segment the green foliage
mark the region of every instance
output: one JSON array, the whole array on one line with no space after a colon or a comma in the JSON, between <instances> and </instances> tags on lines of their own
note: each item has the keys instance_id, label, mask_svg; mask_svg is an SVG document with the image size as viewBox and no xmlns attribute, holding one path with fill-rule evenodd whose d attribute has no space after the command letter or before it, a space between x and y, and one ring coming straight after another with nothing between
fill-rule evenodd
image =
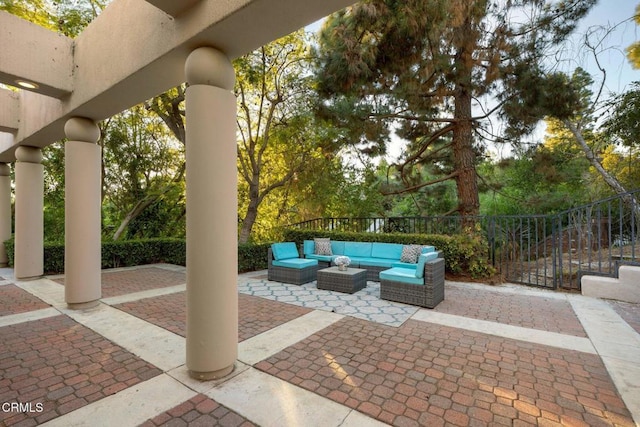
<instances>
[{"instance_id":1,"label":"green foliage","mask_svg":"<svg viewBox=\"0 0 640 427\"><path fill-rule=\"evenodd\" d=\"M311 75L308 48L310 42L308 36L301 30L264 46L234 61L236 73L236 92L238 100L238 160L239 182L238 213L241 219L239 234L239 242L271 240L274 236L269 229L275 221L283 223L292 217L317 186L315 182L329 170L335 170L339 163L334 162L335 155L324 142L331 130L321 121L317 121L313 113L313 102L315 98L315 83Z\"/></svg>"},{"instance_id":2,"label":"green foliage","mask_svg":"<svg viewBox=\"0 0 640 427\"><path fill-rule=\"evenodd\" d=\"M262 243L260 244L239 244L238 249L238 273L262 270L267 268L267 253L271 243Z\"/></svg>"},{"instance_id":3,"label":"green foliage","mask_svg":"<svg viewBox=\"0 0 640 427\"><path fill-rule=\"evenodd\" d=\"M365 0L330 16L321 33L318 48L318 66L319 90L323 100L319 108L322 117L331 120L341 131L339 135L345 145L355 145L364 153L376 156L385 153L391 129L396 129L396 134L409 143L398 169L401 179L397 182L413 192L444 180L456 180L457 210L464 215L478 213L478 198L475 168L486 134L474 130L492 127L488 118L496 110L515 127L529 117L523 127L530 130L540 119L539 110L543 106L565 114L573 110L574 92L563 90L566 83L560 75L549 75L543 88L533 83L543 80L541 71L546 55L551 55L596 0L489 2L410 0ZM498 96L503 102L486 116L472 117L472 100ZM424 165L432 167L429 173L411 171ZM523 21L522 16L532 17Z\"/></svg>"},{"instance_id":4,"label":"green foliage","mask_svg":"<svg viewBox=\"0 0 640 427\"><path fill-rule=\"evenodd\" d=\"M627 57L634 68L640 69L640 41L633 42L633 44L626 48ZM635 14L633 18L637 25L640 25L640 4L636 6Z\"/></svg>"},{"instance_id":5,"label":"green foliage","mask_svg":"<svg viewBox=\"0 0 640 427\"><path fill-rule=\"evenodd\" d=\"M299 245L305 240L312 240L317 237L328 237L335 240L345 241L378 242L409 244L431 245L443 253L446 265L446 271L453 274L467 274L474 278L486 278L492 276L495 272L488 259L488 244L479 231L469 232L454 236L398 233L360 233L311 230L285 229L284 234L284 241L292 241Z\"/></svg>"},{"instance_id":6,"label":"green foliage","mask_svg":"<svg viewBox=\"0 0 640 427\"><path fill-rule=\"evenodd\" d=\"M615 97L609 104L612 111L611 116L604 122L603 127L606 136L612 140L612 142L629 147L640 145L640 82L636 81L632 85L631 89L624 93Z\"/></svg>"},{"instance_id":7,"label":"green foliage","mask_svg":"<svg viewBox=\"0 0 640 427\"><path fill-rule=\"evenodd\" d=\"M160 238L162 239L151 239L110 241L102 243L102 269L160 263L165 263L186 266L186 243L184 239ZM267 269L267 251L270 245L268 242L261 244L244 244L238 246L238 273ZM64 274L64 260L65 250L64 243L58 242L44 242L44 274ZM10 266L14 266L14 238L3 242L7 251Z\"/></svg>"}]
</instances>

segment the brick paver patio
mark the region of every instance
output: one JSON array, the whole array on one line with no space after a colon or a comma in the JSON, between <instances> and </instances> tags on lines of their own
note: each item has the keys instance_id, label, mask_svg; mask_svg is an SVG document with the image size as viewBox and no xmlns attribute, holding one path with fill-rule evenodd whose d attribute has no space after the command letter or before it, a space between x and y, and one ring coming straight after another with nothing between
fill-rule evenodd
<instances>
[{"instance_id":1,"label":"brick paver patio","mask_svg":"<svg viewBox=\"0 0 640 427\"><path fill-rule=\"evenodd\" d=\"M238 302L239 318L238 337L239 341L243 341L284 323L311 311L310 309L242 294L238 294ZM160 296L115 305L115 307L182 336L186 336L186 314L185 310L186 300L185 291L173 294Z\"/></svg>"},{"instance_id":2,"label":"brick paver patio","mask_svg":"<svg viewBox=\"0 0 640 427\"><path fill-rule=\"evenodd\" d=\"M360 411L389 424L406 426L477 425L635 425L598 356L495 337L411 320L399 328L377 325L357 319L347 318L256 365L259 369Z\"/></svg>"},{"instance_id":3,"label":"brick paver patio","mask_svg":"<svg viewBox=\"0 0 640 427\"><path fill-rule=\"evenodd\" d=\"M17 324L0 328L0 337L3 345L0 351L0 402L37 402L43 406L26 413L0 412L0 424L25 426L38 424L66 413L158 375L162 372L153 366L64 315L60 315L42 320Z\"/></svg>"},{"instance_id":4,"label":"brick paver patio","mask_svg":"<svg viewBox=\"0 0 640 427\"><path fill-rule=\"evenodd\" d=\"M458 287L448 287L447 292L447 298L434 309L435 311L517 326L584 337L586 334L576 315L567 301L541 297L509 294L492 291L490 286L483 290Z\"/></svg>"},{"instance_id":5,"label":"brick paver patio","mask_svg":"<svg viewBox=\"0 0 640 427\"><path fill-rule=\"evenodd\" d=\"M634 426L634 421L599 356L410 319L398 327L347 316L256 363L254 368L388 424L400 426L532 425L551 426ZM35 426L158 376L163 371L61 313L52 317L0 327L0 402L41 402L43 410L0 412L0 426ZM579 337L587 336L570 304L564 299L496 292L490 288L447 286L446 300L437 307L437 312ZM231 409L198 392L195 396L145 421L144 426L214 425L233 426L254 426L237 408ZM239 341L246 340L310 313L312 309L239 293ZM107 297L184 284L185 272L156 265L103 272L103 295ZM185 333L185 292L179 292L115 304L113 307L184 337ZM51 307L17 286L7 284L0 286L0 317ZM638 330L640 311L638 305L611 303L620 316Z\"/></svg>"},{"instance_id":6,"label":"brick paver patio","mask_svg":"<svg viewBox=\"0 0 640 427\"><path fill-rule=\"evenodd\" d=\"M44 303L43 301L23 290L12 284L0 286L0 316L22 313L40 309L48 308L49 304Z\"/></svg>"}]
</instances>

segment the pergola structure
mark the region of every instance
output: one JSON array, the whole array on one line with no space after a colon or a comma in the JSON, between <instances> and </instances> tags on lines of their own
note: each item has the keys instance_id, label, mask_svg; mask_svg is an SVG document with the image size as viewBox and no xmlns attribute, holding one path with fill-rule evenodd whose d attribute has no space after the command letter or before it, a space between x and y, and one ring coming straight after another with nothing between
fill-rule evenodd
<instances>
[{"instance_id":1,"label":"pergola structure","mask_svg":"<svg viewBox=\"0 0 640 427\"><path fill-rule=\"evenodd\" d=\"M71 308L83 309L97 304L101 296L101 197L101 150L97 144L100 134L96 123L187 81L189 85L186 95L187 229L187 327L186 364L192 377L202 379L219 378L231 372L237 357L237 223L236 104L233 89L235 78L231 60L351 4L352 0L114 0L75 40L47 30L4 12L0 12L0 82L22 89L15 91L0 89L0 240L11 238L11 190L10 163L15 163L15 241L14 270L17 280L43 276L43 169L41 148L67 137L65 148L65 300ZM0 263L7 263L6 253L0 248Z\"/></svg>"}]
</instances>

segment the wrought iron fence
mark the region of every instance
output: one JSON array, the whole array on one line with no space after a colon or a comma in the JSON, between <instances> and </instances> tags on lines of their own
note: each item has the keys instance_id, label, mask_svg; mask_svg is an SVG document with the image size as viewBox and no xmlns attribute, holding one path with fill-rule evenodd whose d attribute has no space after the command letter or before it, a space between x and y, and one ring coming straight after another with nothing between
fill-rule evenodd
<instances>
[{"instance_id":1,"label":"wrought iron fence","mask_svg":"<svg viewBox=\"0 0 640 427\"><path fill-rule=\"evenodd\" d=\"M479 225L486 237L488 244L487 252L491 263L507 281L546 288L580 290L580 277L585 274L615 276L619 263L638 263L640 250L639 230L640 226L640 209L636 200L640 190L627 193L552 215L489 216L465 217L466 223L472 221ZM458 216L427 216L420 217L334 218L319 218L291 225L296 228L360 232L384 233L393 232L431 234L458 234L462 232L462 218Z\"/></svg>"}]
</instances>

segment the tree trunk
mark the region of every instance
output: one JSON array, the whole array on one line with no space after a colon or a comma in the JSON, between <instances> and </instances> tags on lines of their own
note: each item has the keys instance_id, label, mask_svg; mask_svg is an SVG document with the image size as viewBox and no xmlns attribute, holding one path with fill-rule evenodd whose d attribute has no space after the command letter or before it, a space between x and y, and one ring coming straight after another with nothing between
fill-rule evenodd
<instances>
[{"instance_id":1,"label":"tree trunk","mask_svg":"<svg viewBox=\"0 0 640 427\"><path fill-rule=\"evenodd\" d=\"M604 168L593 151L588 145L585 140L580 129L574 124L568 120L563 120L563 123L572 133L581 147L588 161L598 172L602 177L607 185L608 185L613 189L616 194L621 195L627 194L622 198L632 210L636 218L640 220L640 207L637 201L628 192L621 183Z\"/></svg>"},{"instance_id":2,"label":"tree trunk","mask_svg":"<svg viewBox=\"0 0 640 427\"><path fill-rule=\"evenodd\" d=\"M452 143L454 168L457 173L456 179L458 202L458 210L463 219L463 226L473 224L474 219L466 219L479 214L479 200L476 167L476 157L473 144L472 113L471 109L472 101L471 87L470 83L472 79L472 69L467 65L473 63L471 56L473 40L468 40L470 34L473 34L469 20L457 30L462 32L462 42L457 52L456 59L456 67L457 71L454 106L454 114L455 124Z\"/></svg>"},{"instance_id":3,"label":"tree trunk","mask_svg":"<svg viewBox=\"0 0 640 427\"><path fill-rule=\"evenodd\" d=\"M254 225L258 215L258 207L260 203L259 186L255 181L257 181L256 177L254 177L254 182L250 183L249 188L249 204L244 218L242 222L242 225L239 237L239 243L246 243L248 242Z\"/></svg>"},{"instance_id":4,"label":"tree trunk","mask_svg":"<svg viewBox=\"0 0 640 427\"><path fill-rule=\"evenodd\" d=\"M113 236L114 241L119 239L123 233L130 222L138 216L149 206L159 198L159 196L153 196L149 197L146 197L139 201L127 214L116 231Z\"/></svg>"}]
</instances>

